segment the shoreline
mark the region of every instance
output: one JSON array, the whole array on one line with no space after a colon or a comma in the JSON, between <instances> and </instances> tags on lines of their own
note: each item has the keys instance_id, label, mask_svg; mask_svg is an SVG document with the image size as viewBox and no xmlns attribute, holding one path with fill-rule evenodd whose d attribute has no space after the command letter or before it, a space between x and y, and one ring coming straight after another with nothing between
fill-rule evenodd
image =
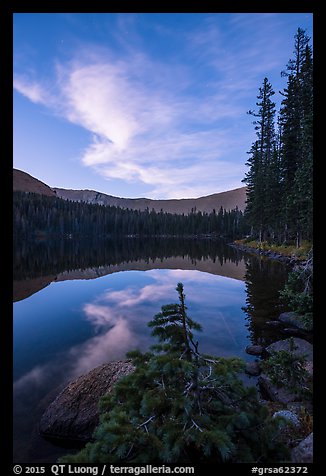
<instances>
[{"instance_id":1,"label":"shoreline","mask_svg":"<svg viewBox=\"0 0 326 476\"><path fill-rule=\"evenodd\" d=\"M261 248L255 248L241 244L235 243L236 242L227 243L227 245L233 248L238 250L256 255L263 256L270 259L274 259L278 260L293 266L296 265L303 265L306 261L306 259L300 259L294 256L287 256L283 254L275 252L271 250L265 250Z\"/></svg>"}]
</instances>

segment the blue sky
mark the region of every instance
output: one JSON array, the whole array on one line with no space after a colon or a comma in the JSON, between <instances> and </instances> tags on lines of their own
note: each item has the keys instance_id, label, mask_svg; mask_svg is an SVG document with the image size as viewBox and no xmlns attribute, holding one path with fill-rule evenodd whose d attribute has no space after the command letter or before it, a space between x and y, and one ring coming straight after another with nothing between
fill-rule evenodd
<instances>
[{"instance_id":1,"label":"blue sky","mask_svg":"<svg viewBox=\"0 0 326 476\"><path fill-rule=\"evenodd\" d=\"M278 91L285 87L286 81L280 74L293 54L294 36L299 26L312 38L312 13L273 13L203 14L199 13L161 14L138 13L106 14L44 14L20 13L14 15L14 166L29 173L52 186L77 189L91 189L118 196L129 197L170 198L197 197L240 187L246 170L247 153L254 138L254 127L246 111L255 108L256 97L265 75L270 80L276 92L275 98L278 107L281 99Z\"/></svg>"}]
</instances>

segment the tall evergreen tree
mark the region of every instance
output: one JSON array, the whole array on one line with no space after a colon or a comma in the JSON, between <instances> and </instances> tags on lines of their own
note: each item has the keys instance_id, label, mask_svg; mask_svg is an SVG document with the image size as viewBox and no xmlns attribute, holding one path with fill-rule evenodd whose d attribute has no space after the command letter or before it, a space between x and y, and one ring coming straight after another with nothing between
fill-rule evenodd
<instances>
[{"instance_id":1,"label":"tall evergreen tree","mask_svg":"<svg viewBox=\"0 0 326 476\"><path fill-rule=\"evenodd\" d=\"M262 85L259 89L258 100L256 104L259 108L257 112L249 111L249 114L257 118L254 122L257 138L252 147L249 153L250 157L246 164L250 167L243 181L247 184L247 205L246 214L249 222L261 241L267 238L268 232L268 225L271 219L276 212L272 206L274 198L271 183L273 180L272 169L275 168L276 140L274 120L275 116L275 104L271 98L275 94L267 78L265 77Z\"/></svg>"},{"instance_id":2,"label":"tall evergreen tree","mask_svg":"<svg viewBox=\"0 0 326 476\"><path fill-rule=\"evenodd\" d=\"M287 86L282 94L284 96L280 113L282 131L281 136L281 181L282 185L284 236L285 240L296 238L298 247L302 237L312 239L312 178L313 102L313 70L312 51L309 43L310 39L302 28L298 28L295 38L294 58L289 60L286 71L282 73L287 79Z\"/></svg>"},{"instance_id":3,"label":"tall evergreen tree","mask_svg":"<svg viewBox=\"0 0 326 476\"><path fill-rule=\"evenodd\" d=\"M300 246L302 238L312 240L312 224L313 188L312 179L313 157L313 69L312 50L309 44L310 39L300 27L295 36L294 57L288 62L286 71L281 74L287 77L287 86L282 93L283 97L278 123L279 128L277 138L275 134L274 120L275 114L275 103L270 99L274 93L266 77L259 91L257 106L260 106L257 113L249 111L249 113L258 119L254 122L257 138L249 152L250 156L247 162L249 169L243 181L247 184L247 205L246 216L251 226L251 234L256 236L261 241L266 239L279 242L296 241L297 246Z\"/></svg>"}]
</instances>

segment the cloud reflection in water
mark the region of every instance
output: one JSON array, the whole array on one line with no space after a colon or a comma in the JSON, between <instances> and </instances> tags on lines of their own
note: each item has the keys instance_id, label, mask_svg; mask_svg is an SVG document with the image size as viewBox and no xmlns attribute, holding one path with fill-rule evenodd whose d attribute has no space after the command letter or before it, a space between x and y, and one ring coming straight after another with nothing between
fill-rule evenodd
<instances>
[{"instance_id":1,"label":"cloud reflection in water","mask_svg":"<svg viewBox=\"0 0 326 476\"><path fill-rule=\"evenodd\" d=\"M193 270L161 270L155 269L144 272L123 272L123 286L120 290L115 281L117 274L101 278L103 284L91 301L82 304L82 315L91 325L94 334L87 339L64 352L59 351L52 361L39 365L32 369L16 382L16 390L22 391L25 386L29 387L37 382L45 385L51 375L60 374L60 369L66 380L82 374L107 361L124 359L127 351L137 348L145 352L154 341L146 324L159 311L162 305L177 301L176 285L180 281L184 283L189 315L202 324L203 330L199 337L201 351L220 355L238 355L245 357L244 348L247 343L247 333L243 314L241 308L245 300L244 282Z\"/></svg>"}]
</instances>

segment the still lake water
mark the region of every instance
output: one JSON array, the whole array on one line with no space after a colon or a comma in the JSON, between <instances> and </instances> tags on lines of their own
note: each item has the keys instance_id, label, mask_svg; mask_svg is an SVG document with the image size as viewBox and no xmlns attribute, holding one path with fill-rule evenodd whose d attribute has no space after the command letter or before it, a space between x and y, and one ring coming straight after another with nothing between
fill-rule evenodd
<instances>
[{"instance_id":1,"label":"still lake water","mask_svg":"<svg viewBox=\"0 0 326 476\"><path fill-rule=\"evenodd\" d=\"M266 321L277 317L282 309L278 305L278 291L285 285L287 270L284 264L240 252L217 240L187 240L167 239L144 240L130 239L101 242L75 242L71 240L51 243L41 242L31 245L19 243L14 250L14 463L53 462L68 451L43 440L38 434L38 422L44 410L68 381L105 362L124 359L127 351L134 349L146 350L155 342L146 323L160 310L162 305L177 301L176 284L181 281L184 285L188 314L202 325L204 332L198 333L199 351L221 356L238 356L248 361L256 359L244 353L246 345L260 343L265 345L283 337L276 329L266 325Z\"/></svg>"}]
</instances>

